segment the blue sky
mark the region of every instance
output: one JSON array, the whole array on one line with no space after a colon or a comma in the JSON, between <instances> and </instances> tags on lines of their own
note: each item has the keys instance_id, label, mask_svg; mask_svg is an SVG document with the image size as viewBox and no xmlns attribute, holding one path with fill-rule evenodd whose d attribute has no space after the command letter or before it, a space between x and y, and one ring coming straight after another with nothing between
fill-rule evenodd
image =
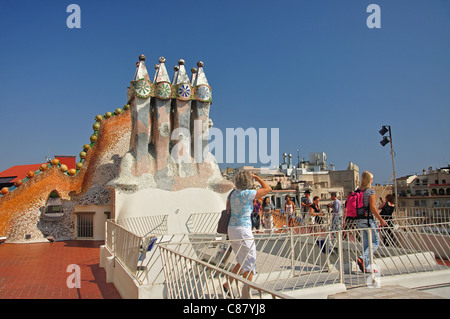
<instances>
[{"instance_id":1,"label":"blue sky","mask_svg":"<svg viewBox=\"0 0 450 319\"><path fill-rule=\"evenodd\" d=\"M280 159L283 152L292 153L296 162L298 147L301 157L308 159L310 152L326 152L329 164L345 170L349 161L374 173L376 183L387 183L393 173L389 145L382 148L378 131L382 125L390 125L392 129L397 176L418 173L427 168L446 166L450 161L450 2L443 0L383 0L238 1L114 1L110 0L32 1L0 1L0 109L1 113L0 171L14 165L39 163L54 155L77 155L89 140L95 116L122 106L126 103L126 89L134 74L136 61L140 54L145 54L147 67L153 76L153 66L161 55L166 58L169 74L180 58L184 58L188 70L201 60L213 93L211 116L216 128L280 128ZM66 24L67 6L73 2L81 7L81 29L69 29ZM381 29L368 29L366 7L373 2L381 7Z\"/></svg>"}]
</instances>

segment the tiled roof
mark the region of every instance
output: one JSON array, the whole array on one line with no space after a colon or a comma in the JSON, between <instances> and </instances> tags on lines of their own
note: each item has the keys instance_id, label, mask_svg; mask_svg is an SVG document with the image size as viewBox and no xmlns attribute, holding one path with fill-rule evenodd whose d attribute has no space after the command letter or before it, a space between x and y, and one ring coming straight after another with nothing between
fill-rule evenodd
<instances>
[{"instance_id":1,"label":"tiled roof","mask_svg":"<svg viewBox=\"0 0 450 319\"><path fill-rule=\"evenodd\" d=\"M13 183L17 180L25 178L26 177L28 172L31 171L37 171L40 167L43 164L32 164L30 165L19 165L11 167L7 169L2 172L0 172L0 178L9 177L16 177L8 182Z\"/></svg>"},{"instance_id":2,"label":"tiled roof","mask_svg":"<svg viewBox=\"0 0 450 319\"><path fill-rule=\"evenodd\" d=\"M20 179L24 179L27 175L29 171L37 171L43 163L38 164L22 165L17 165L9 168L0 173L0 178L3 182L12 183ZM55 158L59 159L60 163L67 165L68 169L75 168L76 162L76 156L55 156Z\"/></svg>"},{"instance_id":3,"label":"tiled roof","mask_svg":"<svg viewBox=\"0 0 450 319\"><path fill-rule=\"evenodd\" d=\"M68 168L69 169L75 168L76 166L76 156L69 156L55 155L55 158L59 160L61 164L65 164Z\"/></svg>"}]
</instances>

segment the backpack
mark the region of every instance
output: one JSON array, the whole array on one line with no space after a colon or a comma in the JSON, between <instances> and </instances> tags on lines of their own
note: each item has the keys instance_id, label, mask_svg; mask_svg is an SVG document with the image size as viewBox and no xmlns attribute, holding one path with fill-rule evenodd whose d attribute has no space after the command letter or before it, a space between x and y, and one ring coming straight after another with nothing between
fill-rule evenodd
<instances>
[{"instance_id":1,"label":"backpack","mask_svg":"<svg viewBox=\"0 0 450 319\"><path fill-rule=\"evenodd\" d=\"M363 202L364 191L357 189L349 195L346 203L347 211L347 217L360 219L359 218L365 217L365 214L370 213L369 207L364 207Z\"/></svg>"}]
</instances>

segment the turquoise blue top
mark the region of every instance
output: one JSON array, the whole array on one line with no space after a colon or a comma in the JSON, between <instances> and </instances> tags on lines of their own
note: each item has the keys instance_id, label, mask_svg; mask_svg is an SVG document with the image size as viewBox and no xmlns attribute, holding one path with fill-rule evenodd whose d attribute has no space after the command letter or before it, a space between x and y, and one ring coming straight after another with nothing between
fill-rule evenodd
<instances>
[{"instance_id":1,"label":"turquoise blue top","mask_svg":"<svg viewBox=\"0 0 450 319\"><path fill-rule=\"evenodd\" d=\"M251 214L253 211L253 201L256 195L256 190L237 190L237 189L232 192L230 200L231 211L231 215L229 223L229 226L237 226L252 227L251 218Z\"/></svg>"}]
</instances>

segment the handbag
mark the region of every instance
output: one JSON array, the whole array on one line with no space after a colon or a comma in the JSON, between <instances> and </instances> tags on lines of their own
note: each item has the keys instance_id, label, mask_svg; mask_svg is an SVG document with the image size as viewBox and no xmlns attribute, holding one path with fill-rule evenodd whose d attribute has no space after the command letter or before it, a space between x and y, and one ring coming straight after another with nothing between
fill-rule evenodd
<instances>
[{"instance_id":1,"label":"handbag","mask_svg":"<svg viewBox=\"0 0 450 319\"><path fill-rule=\"evenodd\" d=\"M254 212L251 214L252 228L258 228L256 229L260 228L260 218L259 213L255 212Z\"/></svg>"},{"instance_id":2,"label":"handbag","mask_svg":"<svg viewBox=\"0 0 450 319\"><path fill-rule=\"evenodd\" d=\"M231 195L232 192L231 192L228 197L226 207L226 209L221 212L221 215L219 219L217 229L217 233L223 234L227 234L228 232L228 226L231 215L230 199Z\"/></svg>"}]
</instances>

